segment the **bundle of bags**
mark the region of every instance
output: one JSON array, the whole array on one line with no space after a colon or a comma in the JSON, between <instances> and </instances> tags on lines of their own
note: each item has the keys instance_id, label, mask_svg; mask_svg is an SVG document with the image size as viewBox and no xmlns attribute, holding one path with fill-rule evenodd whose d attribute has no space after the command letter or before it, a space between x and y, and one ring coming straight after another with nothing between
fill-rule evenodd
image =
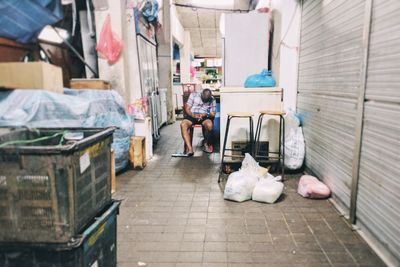
<instances>
[{"instance_id":1,"label":"bundle of bags","mask_svg":"<svg viewBox=\"0 0 400 267\"><path fill-rule=\"evenodd\" d=\"M275 177L268 173L268 170L259 166L259 165L250 154L246 153L240 170L229 175L225 188L224 195L224 199L226 199L238 202L242 202L251 199L255 201L273 204L281 195L284 187L280 176Z\"/></svg>"},{"instance_id":2,"label":"bundle of bags","mask_svg":"<svg viewBox=\"0 0 400 267\"><path fill-rule=\"evenodd\" d=\"M270 203L271 204L276 202L282 194L284 186L280 176L275 177L268 173L268 170L262 167L247 153L246 153L240 170L230 174L226 183L224 193L224 199L241 202L251 199L258 202ZM308 175L303 175L299 181L297 192L302 196L306 198L326 198L330 196L331 192L329 188L315 177Z\"/></svg>"}]
</instances>

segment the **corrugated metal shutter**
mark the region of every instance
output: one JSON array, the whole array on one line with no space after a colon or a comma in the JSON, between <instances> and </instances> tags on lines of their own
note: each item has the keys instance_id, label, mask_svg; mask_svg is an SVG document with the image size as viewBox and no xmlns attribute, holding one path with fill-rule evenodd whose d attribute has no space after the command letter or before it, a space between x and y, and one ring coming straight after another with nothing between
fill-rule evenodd
<instances>
[{"instance_id":1,"label":"corrugated metal shutter","mask_svg":"<svg viewBox=\"0 0 400 267\"><path fill-rule=\"evenodd\" d=\"M330 187L333 193L333 197L346 214L349 210L353 152L355 140L355 126L357 106L357 98L360 88L360 66L362 59L362 44L365 1L358 0L352 1L341 0L319 1L305 0L303 4L299 68L298 97L298 111L303 117L303 126L306 143L306 165Z\"/></svg>"},{"instance_id":2,"label":"corrugated metal shutter","mask_svg":"<svg viewBox=\"0 0 400 267\"><path fill-rule=\"evenodd\" d=\"M364 111L364 126L363 130L357 203L357 223L363 231L367 231L373 235L383 247L387 249L397 260L397 264L400 265L400 0L374 0L373 4L367 77L367 81Z\"/></svg>"}]
</instances>

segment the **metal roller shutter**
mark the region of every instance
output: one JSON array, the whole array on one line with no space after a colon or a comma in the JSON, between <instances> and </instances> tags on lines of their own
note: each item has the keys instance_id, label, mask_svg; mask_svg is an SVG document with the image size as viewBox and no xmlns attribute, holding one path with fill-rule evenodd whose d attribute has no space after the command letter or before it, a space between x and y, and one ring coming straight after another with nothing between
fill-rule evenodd
<instances>
[{"instance_id":1,"label":"metal roller shutter","mask_svg":"<svg viewBox=\"0 0 400 267\"><path fill-rule=\"evenodd\" d=\"M368 62L367 77L364 111L364 123L360 161L360 165L356 215L357 219L357 224L362 230L371 234L390 255L394 261L394 265L400 265L400 145L400 2L396 0L374 0L373 3Z\"/></svg>"},{"instance_id":2,"label":"metal roller shutter","mask_svg":"<svg viewBox=\"0 0 400 267\"><path fill-rule=\"evenodd\" d=\"M306 143L306 166L317 175L332 189L333 198L345 213L349 213L352 175L352 163L355 138L355 128L357 108L357 98L360 88L363 36L365 1L358 0L354 1L339 0L323 1L317 1L305 0L303 3L299 67L298 98L297 108L299 113L303 116L303 127Z\"/></svg>"}]
</instances>

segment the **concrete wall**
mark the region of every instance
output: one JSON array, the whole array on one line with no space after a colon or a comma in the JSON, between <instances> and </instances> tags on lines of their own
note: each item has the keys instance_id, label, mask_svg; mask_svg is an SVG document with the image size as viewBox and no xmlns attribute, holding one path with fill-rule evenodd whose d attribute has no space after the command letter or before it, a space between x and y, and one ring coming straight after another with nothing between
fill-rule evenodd
<instances>
[{"instance_id":1,"label":"concrete wall","mask_svg":"<svg viewBox=\"0 0 400 267\"><path fill-rule=\"evenodd\" d=\"M180 57L180 62L181 70L180 68L181 74L181 83L190 83L191 81L190 71L191 61L191 53L192 47L190 33L189 31L185 31L184 34L184 42L182 48L180 49L180 53L181 59Z\"/></svg>"},{"instance_id":2,"label":"concrete wall","mask_svg":"<svg viewBox=\"0 0 400 267\"><path fill-rule=\"evenodd\" d=\"M164 0L163 5L162 17L159 18L162 19L162 27L157 37L159 42L158 51L158 62L159 80L159 84L160 88L167 88L167 103L168 123L173 123L175 120L175 109L173 105L173 98L174 96L172 90L172 41L171 26L172 26L170 2L169 0Z\"/></svg>"},{"instance_id":3,"label":"concrete wall","mask_svg":"<svg viewBox=\"0 0 400 267\"><path fill-rule=\"evenodd\" d=\"M181 45L185 44L184 43L185 37L185 32L183 27L179 20L179 16L178 18L176 7L173 5L171 5L170 7L170 11L171 29L172 37Z\"/></svg>"},{"instance_id":4,"label":"concrete wall","mask_svg":"<svg viewBox=\"0 0 400 267\"><path fill-rule=\"evenodd\" d=\"M117 62L111 65L109 65L106 59L99 57L98 61L99 69L99 75L101 79L109 80L112 84L112 88L122 95L127 102L131 99L131 93L129 88L128 75L128 54L129 48L125 45ZM109 7L108 10L102 11L95 11L96 33L98 42L104 21L107 15L110 14L111 20L111 26L114 33L124 41L126 38L125 5L125 0L108 0Z\"/></svg>"},{"instance_id":5,"label":"concrete wall","mask_svg":"<svg viewBox=\"0 0 400 267\"><path fill-rule=\"evenodd\" d=\"M137 43L135 27L135 22L133 13L133 9L126 9L126 29L125 48L128 55L128 73L127 71L128 78L128 82L130 97L126 99L131 103L138 99L142 97L141 84L140 77L140 73L137 49Z\"/></svg>"},{"instance_id":6,"label":"concrete wall","mask_svg":"<svg viewBox=\"0 0 400 267\"><path fill-rule=\"evenodd\" d=\"M122 95L126 104L131 103L142 96L141 90L139 64L138 59L135 27L135 23L132 6L126 7L126 0L108 0L108 9L103 11L95 11L96 33L98 42L104 21L107 15L110 14L112 27L112 31L123 41L124 46L121 54L117 62L111 65L109 65L106 59L99 57L98 61L99 67L99 75L101 79L109 80L112 84L112 88Z\"/></svg>"}]
</instances>

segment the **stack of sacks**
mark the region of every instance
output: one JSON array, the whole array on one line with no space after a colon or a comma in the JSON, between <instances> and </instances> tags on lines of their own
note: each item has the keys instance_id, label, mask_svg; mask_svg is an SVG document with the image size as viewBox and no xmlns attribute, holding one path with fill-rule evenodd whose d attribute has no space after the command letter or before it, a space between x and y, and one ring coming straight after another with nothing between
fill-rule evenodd
<instances>
[{"instance_id":1,"label":"stack of sacks","mask_svg":"<svg viewBox=\"0 0 400 267\"><path fill-rule=\"evenodd\" d=\"M224 198L232 201L241 202L252 199L256 201L268 203L273 203L281 196L284 187L280 177L275 177L269 174L267 169L260 167L258 163L247 153L246 154L240 170L229 175L227 183L225 187Z\"/></svg>"}]
</instances>

